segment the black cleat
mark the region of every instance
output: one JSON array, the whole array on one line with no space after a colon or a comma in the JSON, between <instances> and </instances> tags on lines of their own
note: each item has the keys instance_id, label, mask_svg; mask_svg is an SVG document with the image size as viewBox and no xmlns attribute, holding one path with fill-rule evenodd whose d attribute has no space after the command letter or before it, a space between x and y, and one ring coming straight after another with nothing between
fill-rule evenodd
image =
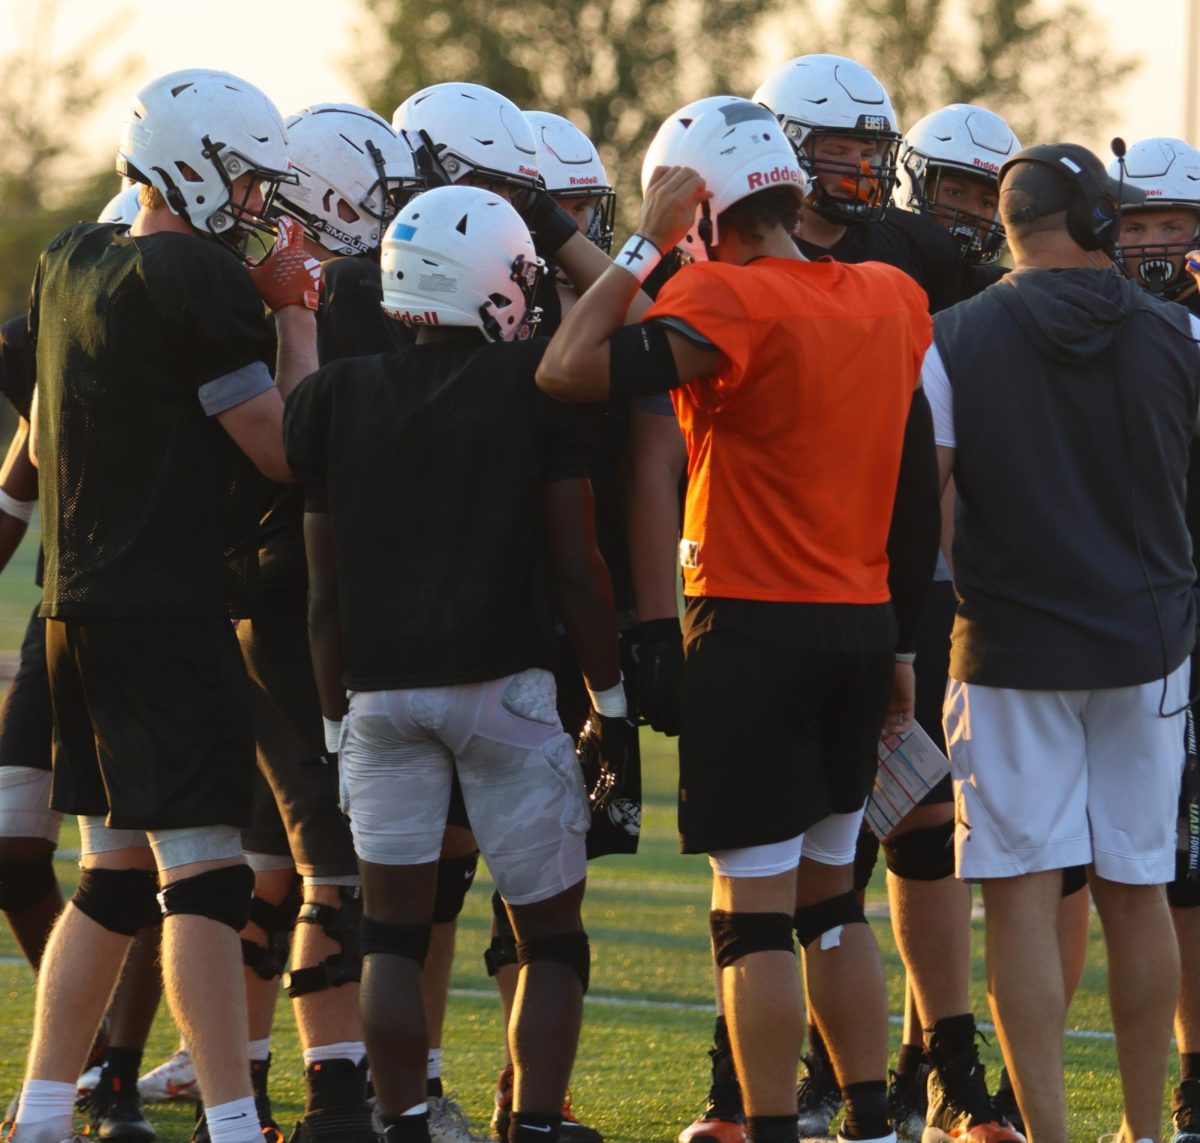
<instances>
[{"instance_id":1,"label":"black cleat","mask_svg":"<svg viewBox=\"0 0 1200 1143\"><path fill-rule=\"evenodd\" d=\"M1183 1080L1173 1093L1172 1100L1172 1124L1176 1130L1170 1143L1200 1143L1200 1080Z\"/></svg>"},{"instance_id":2,"label":"black cleat","mask_svg":"<svg viewBox=\"0 0 1200 1143\"><path fill-rule=\"evenodd\" d=\"M135 1077L124 1083L119 1075L104 1074L88 1097L87 1111L91 1124L90 1134L96 1138L114 1143L151 1143L155 1138L155 1131L144 1115Z\"/></svg>"},{"instance_id":3,"label":"black cleat","mask_svg":"<svg viewBox=\"0 0 1200 1143\"><path fill-rule=\"evenodd\" d=\"M801 1137L828 1137L833 1119L842 1108L842 1095L833 1070L816 1051L802 1057L806 1067L806 1074L797 1087L797 1122L798 1132Z\"/></svg>"},{"instance_id":4,"label":"black cleat","mask_svg":"<svg viewBox=\"0 0 1200 1143\"><path fill-rule=\"evenodd\" d=\"M889 1072L888 1109L898 1140L910 1143L920 1143L926 1122L927 1104L927 1079L930 1068L928 1064L921 1063L915 1072Z\"/></svg>"}]
</instances>

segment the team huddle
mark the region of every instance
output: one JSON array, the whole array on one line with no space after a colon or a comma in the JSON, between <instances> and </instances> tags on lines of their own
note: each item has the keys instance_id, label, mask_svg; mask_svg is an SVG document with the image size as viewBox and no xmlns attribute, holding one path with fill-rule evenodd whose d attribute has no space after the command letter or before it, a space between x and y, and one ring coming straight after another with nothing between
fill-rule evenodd
<instances>
[{"instance_id":1,"label":"team huddle","mask_svg":"<svg viewBox=\"0 0 1200 1143\"><path fill-rule=\"evenodd\" d=\"M1200 865L1176 832L1200 797L1186 782L1196 624L1192 538L1200 534L1200 464L1189 463L1200 412L1200 152L1175 138L1116 145L1111 166L1075 143L1022 146L1000 115L963 103L932 111L902 135L885 88L863 65L811 54L774 70L750 99L716 94L664 121L644 158L638 228L612 257L615 195L595 146L573 123L468 82L421 89L386 119L352 104L315 104L286 119L252 83L216 70L175 71L137 93L116 156L126 186L97 221L69 227L40 255L27 314L2 327L0 387L22 418L0 474L0 565L40 506L43 592L0 715L0 904L37 975L37 1005L24 1082L11 1111L15 1143L67 1143L78 1102L102 1141L151 1143L144 1101L195 1099L195 1143L253 1143L282 1136L270 1103L271 1030L281 984L292 1000L303 1053L306 1102L291 1143L466 1143L479 1135L441 1085L442 1038L458 920L481 853L496 886L487 964L503 1008L507 1043L489 1133L503 1143L603 1142L573 1114L568 1090L593 955L584 922L587 860L638 849L641 793L638 725L678 737L680 848L710 856L715 1015L709 1102L678 1143L794 1143L801 1139L1068 1143L1061 1039L1095 904L1104 927L1124 1112L1115 1143L1157 1142L1173 1024L1182 1073L1173 1104L1173 1143L1200 1143ZM863 824L881 752L916 723L950 761L880 838ZM900 1057L889 1070L887 986L862 899L881 849L908 998ZM988 992L1006 1067L989 1088L969 1001L971 880L986 903ZM51 865L63 812L80 818L81 878L65 906ZM176 1055L143 1075L142 1052L163 990L182 1038Z\"/></svg>"}]
</instances>

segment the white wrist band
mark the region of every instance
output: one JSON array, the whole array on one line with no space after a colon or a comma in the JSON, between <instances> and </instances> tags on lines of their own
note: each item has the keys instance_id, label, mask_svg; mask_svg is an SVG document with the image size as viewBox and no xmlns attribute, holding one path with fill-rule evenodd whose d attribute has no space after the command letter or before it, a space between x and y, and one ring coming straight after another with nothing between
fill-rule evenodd
<instances>
[{"instance_id":1,"label":"white wrist band","mask_svg":"<svg viewBox=\"0 0 1200 1143\"><path fill-rule=\"evenodd\" d=\"M338 753L339 749L343 722L339 720L331 720L322 716L326 752L333 753Z\"/></svg>"},{"instance_id":2,"label":"white wrist band","mask_svg":"<svg viewBox=\"0 0 1200 1143\"><path fill-rule=\"evenodd\" d=\"M38 500L22 501L16 499L0 488L0 510L12 517L28 523L32 515L33 510Z\"/></svg>"},{"instance_id":3,"label":"white wrist band","mask_svg":"<svg viewBox=\"0 0 1200 1143\"><path fill-rule=\"evenodd\" d=\"M613 260L615 265L630 272L641 285L653 271L663 257L662 252L651 240L640 234L635 233L627 241Z\"/></svg>"},{"instance_id":4,"label":"white wrist band","mask_svg":"<svg viewBox=\"0 0 1200 1143\"><path fill-rule=\"evenodd\" d=\"M904 663L911 664L915 662L916 656L916 652L896 652L894 656L895 661L899 663Z\"/></svg>"},{"instance_id":5,"label":"white wrist band","mask_svg":"<svg viewBox=\"0 0 1200 1143\"><path fill-rule=\"evenodd\" d=\"M606 717L624 717L627 713L627 703L623 684L619 683L601 692L594 692L589 689L589 693L593 707L597 712Z\"/></svg>"}]
</instances>

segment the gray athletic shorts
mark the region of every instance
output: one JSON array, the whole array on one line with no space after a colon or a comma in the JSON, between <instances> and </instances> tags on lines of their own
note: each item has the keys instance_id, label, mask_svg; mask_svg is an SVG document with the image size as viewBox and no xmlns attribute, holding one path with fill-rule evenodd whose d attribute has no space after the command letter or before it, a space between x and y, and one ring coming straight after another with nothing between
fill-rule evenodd
<instances>
[{"instance_id":1,"label":"gray athletic shorts","mask_svg":"<svg viewBox=\"0 0 1200 1143\"><path fill-rule=\"evenodd\" d=\"M355 850L363 861L388 865L424 864L438 860L447 817L453 774L457 770L471 827L501 895L516 906L549 899L585 877L585 835L590 819L581 773L570 738L564 733L556 711L554 677L545 670L533 669L486 682L429 688L351 693L340 753L343 808L350 818Z\"/></svg>"}]
</instances>

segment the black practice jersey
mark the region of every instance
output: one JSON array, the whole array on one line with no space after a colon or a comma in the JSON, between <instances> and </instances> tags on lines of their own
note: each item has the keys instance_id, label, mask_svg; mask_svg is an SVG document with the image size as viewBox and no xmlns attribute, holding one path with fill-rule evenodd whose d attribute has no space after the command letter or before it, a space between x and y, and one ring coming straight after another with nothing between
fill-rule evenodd
<instances>
[{"instance_id":1,"label":"black practice jersey","mask_svg":"<svg viewBox=\"0 0 1200 1143\"><path fill-rule=\"evenodd\" d=\"M935 313L963 299L962 261L957 243L945 228L925 216L890 206L882 220L849 225L840 239L832 247L825 248L797 238L797 246L805 256L814 259L827 255L839 262L850 264L877 261L899 268L915 280L928 294L930 313Z\"/></svg>"},{"instance_id":2,"label":"black practice jersey","mask_svg":"<svg viewBox=\"0 0 1200 1143\"><path fill-rule=\"evenodd\" d=\"M578 411L548 399L533 382L545 341L489 344L457 340L415 345L403 353L345 360L322 367L290 395L284 412L285 445L292 470L309 484L324 485L324 502L331 515L339 586L345 686L356 691L443 685L498 677L547 662L554 641L543 547L541 489L546 482L586 477L587 457L580 441Z\"/></svg>"},{"instance_id":3,"label":"black practice jersey","mask_svg":"<svg viewBox=\"0 0 1200 1143\"><path fill-rule=\"evenodd\" d=\"M22 418L28 419L36 377L34 355L28 332L28 321L25 314L11 319L0 326L0 391Z\"/></svg>"},{"instance_id":4,"label":"black practice jersey","mask_svg":"<svg viewBox=\"0 0 1200 1143\"><path fill-rule=\"evenodd\" d=\"M246 609L255 569L255 534L262 479L214 418L272 387L265 360L274 342L257 290L236 256L216 241L174 232L133 238L115 226L87 223L66 230L42 254L34 284L29 326L35 346L39 396L40 499L46 567L42 614L53 617L219 617Z\"/></svg>"}]
</instances>

